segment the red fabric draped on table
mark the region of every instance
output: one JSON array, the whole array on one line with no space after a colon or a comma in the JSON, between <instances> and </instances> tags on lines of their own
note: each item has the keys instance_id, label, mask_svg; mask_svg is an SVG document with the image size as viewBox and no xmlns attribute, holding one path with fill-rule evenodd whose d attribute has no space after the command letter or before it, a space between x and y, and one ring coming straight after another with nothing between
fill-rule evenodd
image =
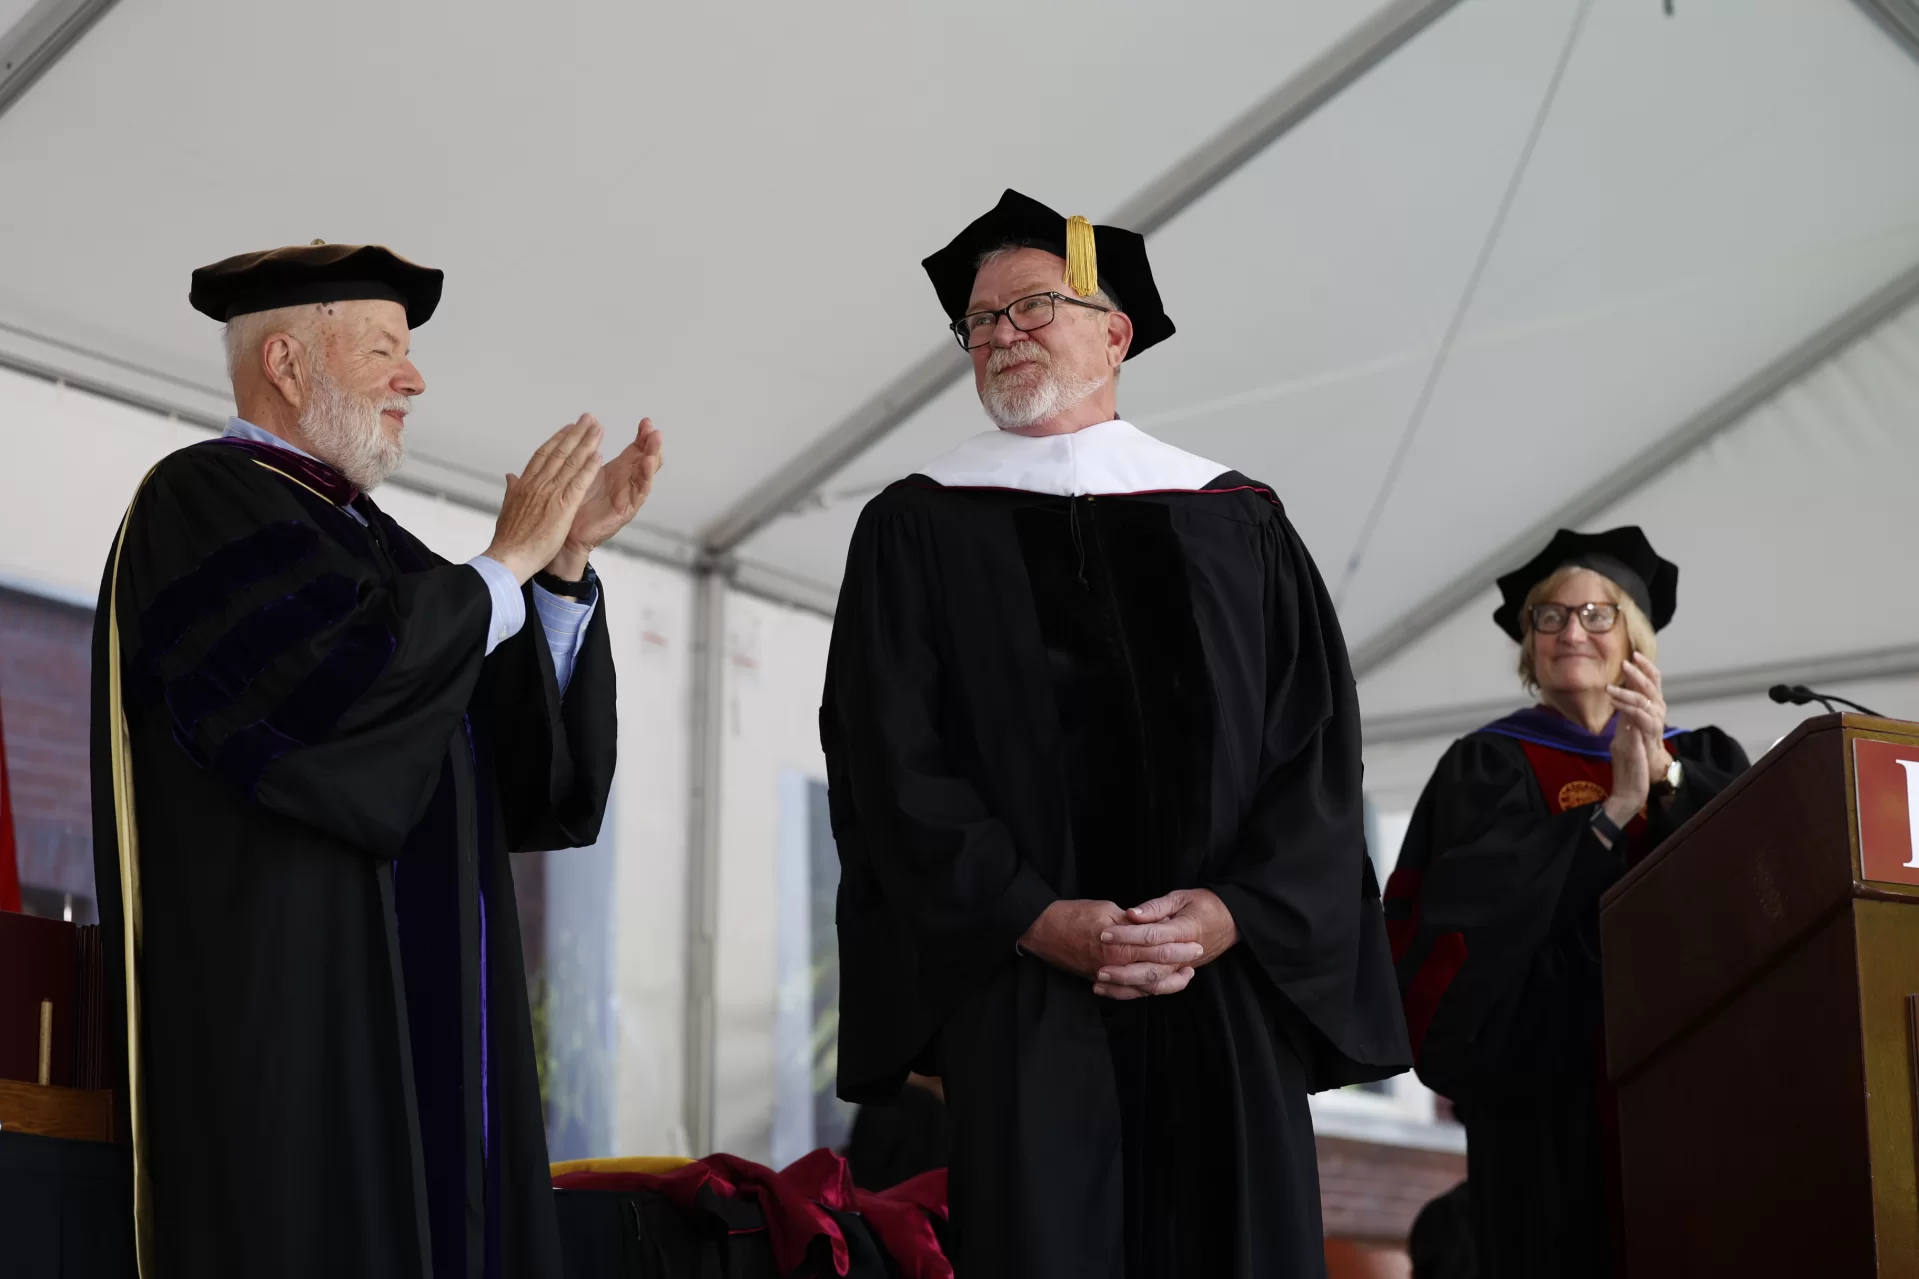
<instances>
[{"instance_id":1,"label":"red fabric draped on table","mask_svg":"<svg viewBox=\"0 0 1919 1279\"><path fill-rule=\"evenodd\" d=\"M827 1239L835 1273L845 1275L850 1265L846 1241L832 1213L858 1212L906 1279L952 1279L953 1271L940 1246L932 1222L947 1218L946 1171L936 1169L879 1194L855 1189L843 1158L822 1148L779 1171L733 1156L718 1153L665 1174L579 1171L555 1176L554 1187L567 1190L642 1191L661 1195L683 1211L693 1211L703 1189L725 1198L757 1201L765 1220L774 1254L782 1273L791 1273L804 1263L814 1238Z\"/></svg>"}]
</instances>

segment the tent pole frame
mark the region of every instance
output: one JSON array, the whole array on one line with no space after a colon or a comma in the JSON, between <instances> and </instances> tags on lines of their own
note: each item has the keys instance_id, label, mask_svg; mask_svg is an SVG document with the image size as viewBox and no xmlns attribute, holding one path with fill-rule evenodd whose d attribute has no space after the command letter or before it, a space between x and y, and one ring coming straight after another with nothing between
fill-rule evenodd
<instances>
[{"instance_id":1,"label":"tent pole frame","mask_svg":"<svg viewBox=\"0 0 1919 1279\"><path fill-rule=\"evenodd\" d=\"M114 4L117 0L40 0L0 37L0 116L18 102L44 74L72 48Z\"/></svg>"},{"instance_id":2,"label":"tent pole frame","mask_svg":"<svg viewBox=\"0 0 1919 1279\"><path fill-rule=\"evenodd\" d=\"M1856 4L1891 38L1903 46L1909 54L1919 59L1919 0L1855 0Z\"/></svg>"},{"instance_id":3,"label":"tent pole frame","mask_svg":"<svg viewBox=\"0 0 1919 1279\"><path fill-rule=\"evenodd\" d=\"M691 717L688 894L683 1120L694 1157L715 1150L717 1115L717 1001L716 986L725 691L726 579L718 564L702 564L696 572Z\"/></svg>"}]
</instances>

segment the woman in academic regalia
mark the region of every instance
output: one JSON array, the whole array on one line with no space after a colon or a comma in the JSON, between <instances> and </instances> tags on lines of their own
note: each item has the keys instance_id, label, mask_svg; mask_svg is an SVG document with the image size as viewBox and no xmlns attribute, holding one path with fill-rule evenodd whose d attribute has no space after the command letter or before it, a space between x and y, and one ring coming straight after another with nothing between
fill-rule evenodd
<instances>
[{"instance_id":1,"label":"woman in academic regalia","mask_svg":"<svg viewBox=\"0 0 1919 1279\"><path fill-rule=\"evenodd\" d=\"M1503 599L1494 619L1519 645L1519 675L1540 702L1458 740L1446 752L1418 803L1384 903L1419 1075L1435 1091L1452 1099L1467 1130L1470 1200L1480 1279L1599 1279L1617 1274L1616 1111L1604 1069L1598 905L1603 892L1748 766L1741 746L1715 727L1686 731L1667 726L1654 634L1673 616L1678 569L1656 554L1640 529L1630 526L1588 536L1562 529L1535 560L1498 581Z\"/></svg>"}]
</instances>

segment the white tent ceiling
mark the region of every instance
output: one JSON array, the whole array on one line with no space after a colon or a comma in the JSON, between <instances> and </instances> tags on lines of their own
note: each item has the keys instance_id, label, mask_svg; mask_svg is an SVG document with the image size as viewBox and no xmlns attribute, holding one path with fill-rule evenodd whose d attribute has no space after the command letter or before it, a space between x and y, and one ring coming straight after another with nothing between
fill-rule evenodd
<instances>
[{"instance_id":1,"label":"white tent ceiling","mask_svg":"<svg viewBox=\"0 0 1919 1279\"><path fill-rule=\"evenodd\" d=\"M409 4L337 0L320 11L229 0L134 0L118 6L0 121L0 170L11 196L0 210L0 322L140 364L207 389L188 403L220 410L224 396L215 327L183 306L190 267L248 248L311 239L380 241L449 272L444 309L415 342L430 388L412 427L414 449L492 477L523 462L535 441L584 408L623 423L649 412L671 433L673 471L646 513L655 527L689 539L941 334L918 261L1011 183L1093 211L1118 202L1339 37L1362 12L1347 0L1304 3L902 5L870 0L815 5Z\"/></svg>"},{"instance_id":2,"label":"white tent ceiling","mask_svg":"<svg viewBox=\"0 0 1919 1279\"><path fill-rule=\"evenodd\" d=\"M415 344L431 388L412 427L416 480L483 500L541 436L584 407L620 423L651 412L669 432L672 466L647 514L651 550L685 559L754 487L805 464L850 413L946 339L917 261L1010 185L1096 218L1122 206L1359 27L1427 7L1444 15L1155 233L1151 252L1180 336L1126 369L1121 406L1140 426L1275 484L1341 600L1349 641L1378 668L1364 686L1369 720L1501 697L1461 653L1491 653L1480 604L1426 633L1396 624L1431 596L1896 280L1919 297L1919 62L1847 0L1637 0L1104 4L915 6L848 0L810 6L394 5L338 0L324 15L239 0L134 0L117 6L0 119L0 357L208 417L225 411L214 328L183 305L189 267L241 249L311 238L383 241L450 272L446 306ZM1850 538L1890 534L1893 506L1794 515L1804 497L1911 471L1919 386L1909 385L1827 472L1826 401L1780 427L1749 419L1593 524L1636 517L1686 566L1688 593L1668 662L1697 672L1919 641L1919 615L1888 606L1843 633L1821 623L1854 579L1835 573L1808 602L1782 568L1840 563ZM968 385L956 384L737 549L747 571L798 597L830 601L851 522L864 496L984 426Z\"/></svg>"},{"instance_id":3,"label":"white tent ceiling","mask_svg":"<svg viewBox=\"0 0 1919 1279\"><path fill-rule=\"evenodd\" d=\"M1805 683L1903 718L1919 719L1919 597L1912 592L1911 488L1919 470L1919 306L1915 304L1668 470L1596 516L1593 528L1636 522L1656 535L1662 550L1681 565L1680 608L1660 640L1674 722L1684 726L1717 723L1757 755L1811 710L1771 704L1763 693L1773 683ZM1368 713L1368 784L1388 806L1407 807L1447 740L1510 709L1518 694L1512 646L1491 632L1496 593L1489 589L1362 681L1360 698Z\"/></svg>"}]
</instances>

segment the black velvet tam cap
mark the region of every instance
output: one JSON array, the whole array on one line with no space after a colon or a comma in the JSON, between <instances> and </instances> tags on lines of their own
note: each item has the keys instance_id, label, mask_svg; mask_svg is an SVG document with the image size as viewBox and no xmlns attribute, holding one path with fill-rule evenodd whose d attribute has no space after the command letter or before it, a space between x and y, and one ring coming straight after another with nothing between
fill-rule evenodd
<instances>
[{"instance_id":1,"label":"black velvet tam cap","mask_svg":"<svg viewBox=\"0 0 1919 1279\"><path fill-rule=\"evenodd\" d=\"M1546 548L1524 566L1496 580L1504 600L1494 613L1494 621L1515 640L1523 640L1522 614L1527 596L1533 587L1567 565L1587 568L1617 583L1647 615L1656 630L1663 629L1675 612L1678 566L1658 556L1639 526L1625 526L1592 535L1560 528Z\"/></svg>"},{"instance_id":2,"label":"black velvet tam cap","mask_svg":"<svg viewBox=\"0 0 1919 1279\"><path fill-rule=\"evenodd\" d=\"M444 272L412 263L380 245L331 245L317 240L310 244L241 254L193 271L189 301L196 311L223 322L243 314L298 305L365 299L389 300L405 306L409 328L419 328L431 317L441 297Z\"/></svg>"},{"instance_id":3,"label":"black velvet tam cap","mask_svg":"<svg viewBox=\"0 0 1919 1279\"><path fill-rule=\"evenodd\" d=\"M1109 285L1120 308L1134 323L1134 339L1127 355L1128 360L1173 335L1176 327L1164 311L1146 253L1143 235L1113 226L1090 226L1083 218L1068 219L1040 202L1008 188L994 208L971 223L956 238L922 263L950 320L957 322L965 312L982 255L1007 245L1040 248L1068 259L1070 279L1083 262L1094 278ZM1074 288L1082 297L1095 291L1095 287ZM1069 223L1078 223L1080 229L1069 230Z\"/></svg>"}]
</instances>

